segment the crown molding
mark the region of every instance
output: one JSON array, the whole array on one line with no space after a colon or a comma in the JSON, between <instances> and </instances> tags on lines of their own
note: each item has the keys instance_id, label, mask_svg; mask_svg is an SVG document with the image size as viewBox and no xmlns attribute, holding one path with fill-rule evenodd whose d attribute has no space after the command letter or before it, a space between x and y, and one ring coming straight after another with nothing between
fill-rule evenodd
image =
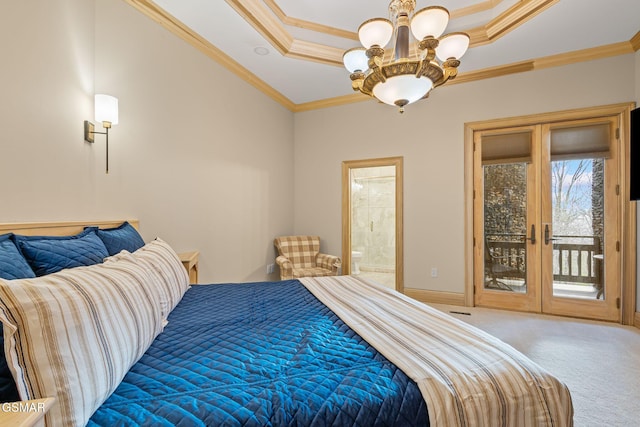
<instances>
[{"instance_id":1,"label":"crown molding","mask_svg":"<svg viewBox=\"0 0 640 427\"><path fill-rule=\"evenodd\" d=\"M498 77L507 75L532 71L535 69L535 60L528 60L521 62L471 71L459 74L456 78L447 82L446 85L450 85L466 83Z\"/></svg>"},{"instance_id":2,"label":"crown molding","mask_svg":"<svg viewBox=\"0 0 640 427\"><path fill-rule=\"evenodd\" d=\"M302 112L331 107L372 100L373 99L359 92L352 94L308 102L306 103L296 104L293 112Z\"/></svg>"},{"instance_id":3,"label":"crown molding","mask_svg":"<svg viewBox=\"0 0 640 427\"><path fill-rule=\"evenodd\" d=\"M501 37L539 14L559 2L559 0L529 0L522 1L501 14L485 26L488 39L492 41Z\"/></svg>"},{"instance_id":4,"label":"crown molding","mask_svg":"<svg viewBox=\"0 0 640 427\"><path fill-rule=\"evenodd\" d=\"M274 0L226 0L226 2L275 48L281 54L287 57L342 67L342 49L311 42L294 39L285 26L287 24L340 37L357 40L357 33L342 30L286 16ZM468 30L470 38L470 48L489 43L495 40L559 1L560 0L522 0L484 26ZM125 0L178 35L171 27L172 22L181 28L179 33L190 33L189 37L197 36L199 45L204 40L186 26L150 0ZM489 0L482 3L458 10L459 15L476 13L494 7L503 0Z\"/></svg>"},{"instance_id":5,"label":"crown molding","mask_svg":"<svg viewBox=\"0 0 640 427\"><path fill-rule=\"evenodd\" d=\"M534 65L535 69L541 69L560 66L610 57L627 54L634 53L634 49L631 41L627 41L601 46L545 57L534 60Z\"/></svg>"},{"instance_id":6,"label":"crown molding","mask_svg":"<svg viewBox=\"0 0 640 427\"><path fill-rule=\"evenodd\" d=\"M529 60L516 63L493 67L461 73L455 79L447 81L446 86L484 80L497 77L577 63L633 53L638 50L634 48L632 41L628 41L592 48ZM294 112L308 111L316 109L325 108L373 99L366 96L345 95L347 96L337 97L295 105ZM638 34L633 38L640 38Z\"/></svg>"},{"instance_id":7,"label":"crown molding","mask_svg":"<svg viewBox=\"0 0 640 427\"><path fill-rule=\"evenodd\" d=\"M342 57L344 53L344 50L337 48L310 42L298 40L294 40L289 51L285 56L292 58L300 59L336 66L342 67L343 65Z\"/></svg>"},{"instance_id":8,"label":"crown molding","mask_svg":"<svg viewBox=\"0 0 640 427\"><path fill-rule=\"evenodd\" d=\"M356 41L359 40L357 32L337 28L289 16L281 9L275 0L263 0L266 5L283 24L313 31ZM456 19L462 17L479 13L493 9L505 0L486 0L486 1L478 3L462 8L450 11L450 15L451 19ZM527 0L518 0L523 3Z\"/></svg>"},{"instance_id":9,"label":"crown molding","mask_svg":"<svg viewBox=\"0 0 640 427\"><path fill-rule=\"evenodd\" d=\"M520 0L520 1L483 26L464 31L470 36L470 48L486 44L494 41L531 19L546 9L559 2L559 0ZM275 0L225 0L237 10L249 9L264 4L272 13L270 25L286 32L285 24L308 30L356 41L360 40L356 32L344 30L288 16L284 13ZM488 0L483 2L453 11L450 14L453 19L493 9L504 0ZM259 32L261 24L250 14L240 14ZM269 42L273 39L268 33L260 32ZM272 20L277 19L279 24Z\"/></svg>"},{"instance_id":10,"label":"crown molding","mask_svg":"<svg viewBox=\"0 0 640 427\"><path fill-rule=\"evenodd\" d=\"M299 104L294 103L188 27L150 0L124 0L139 11L191 45L292 112L300 112L364 101L371 98L358 93ZM518 73L588 61L636 52L640 49L640 31L628 41L510 64L462 73L446 85L465 83ZM280 45L288 49L286 56L333 65L342 65L342 50L314 43L295 40L287 37L281 31L282 24L278 17L264 7L244 7L254 5L258 0L227 0L228 4L235 3L243 15L255 20L259 16L265 17L266 22L261 25L264 31L271 30L280 35ZM524 16L531 16L554 4L560 0L522 0L520 4L516 5L504 13L514 19L523 22ZM498 36L502 35L514 28L500 23L499 28L495 28L490 32ZM489 40L489 31L478 29L478 33ZM504 23L509 20L501 16L497 20Z\"/></svg>"},{"instance_id":11,"label":"crown molding","mask_svg":"<svg viewBox=\"0 0 640 427\"><path fill-rule=\"evenodd\" d=\"M290 100L258 77L222 51L192 30L180 21L169 14L150 0L124 0L130 5L177 36L191 45L210 58L214 60L231 72L291 111L295 110L295 104Z\"/></svg>"},{"instance_id":12,"label":"crown molding","mask_svg":"<svg viewBox=\"0 0 640 427\"><path fill-rule=\"evenodd\" d=\"M637 52L639 49L640 51L640 32L639 30L630 41L634 51Z\"/></svg>"},{"instance_id":13,"label":"crown molding","mask_svg":"<svg viewBox=\"0 0 640 427\"><path fill-rule=\"evenodd\" d=\"M261 1L255 0L227 0L225 1L274 47L284 56L289 52L294 40L282 23Z\"/></svg>"},{"instance_id":14,"label":"crown molding","mask_svg":"<svg viewBox=\"0 0 640 427\"><path fill-rule=\"evenodd\" d=\"M356 32L345 30L292 17L287 16L278 5L275 0L264 0L264 2L271 10L280 21L286 25L292 26L312 31L331 35L351 40L358 41L358 36Z\"/></svg>"},{"instance_id":15,"label":"crown molding","mask_svg":"<svg viewBox=\"0 0 640 427\"><path fill-rule=\"evenodd\" d=\"M316 43L293 39L280 19L269 9L265 6L264 2L257 0L226 0L227 3L284 56L292 58L306 60L336 66L342 66L342 57L344 50Z\"/></svg>"},{"instance_id":16,"label":"crown molding","mask_svg":"<svg viewBox=\"0 0 640 427\"><path fill-rule=\"evenodd\" d=\"M482 12L493 9L498 5L505 0L486 0L486 1L472 5L462 8L454 10L450 12L451 19L454 19ZM519 0L521 2L525 0Z\"/></svg>"}]
</instances>

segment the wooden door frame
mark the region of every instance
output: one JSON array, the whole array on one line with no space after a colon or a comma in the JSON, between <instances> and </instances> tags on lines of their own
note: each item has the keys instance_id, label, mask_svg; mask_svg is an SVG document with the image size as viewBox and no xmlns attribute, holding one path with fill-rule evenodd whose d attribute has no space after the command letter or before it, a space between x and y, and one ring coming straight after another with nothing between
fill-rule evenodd
<instances>
[{"instance_id":1,"label":"wooden door frame","mask_svg":"<svg viewBox=\"0 0 640 427\"><path fill-rule=\"evenodd\" d=\"M507 118L465 123L464 158L464 189L465 206L464 210L465 224L464 236L465 272L465 305L474 306L474 183L473 156L474 132L484 130L584 119L611 116L619 116L620 120L619 136L620 144L619 169L620 201L619 205L621 223L620 242L623 253L620 275L621 279L621 316L620 323L627 325L634 325L636 305L636 255L637 247L636 214L636 204L629 201L629 123L630 111L635 107L635 103L622 103L610 105Z\"/></svg>"},{"instance_id":2,"label":"wooden door frame","mask_svg":"<svg viewBox=\"0 0 640 427\"><path fill-rule=\"evenodd\" d=\"M344 161L342 163L342 273L346 275L351 274L351 211L350 170L360 168L393 166L396 168L395 197L395 257L395 289L404 294L403 258L403 157L399 157L393 157Z\"/></svg>"}]
</instances>

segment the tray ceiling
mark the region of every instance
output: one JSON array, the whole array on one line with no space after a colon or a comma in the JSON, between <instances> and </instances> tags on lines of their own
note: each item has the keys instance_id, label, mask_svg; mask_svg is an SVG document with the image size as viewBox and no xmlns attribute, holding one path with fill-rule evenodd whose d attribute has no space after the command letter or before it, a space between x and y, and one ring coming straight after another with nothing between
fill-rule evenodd
<instances>
[{"instance_id":1,"label":"tray ceiling","mask_svg":"<svg viewBox=\"0 0 640 427\"><path fill-rule=\"evenodd\" d=\"M388 17L388 0L380 0L164 0L126 0L131 4L158 21L293 111L297 111L364 99L352 91L348 72L342 67L341 58L345 49L358 46L356 30L364 20L376 17ZM444 6L451 12L451 20L445 33L462 30L471 36L471 47L462 59L458 78L451 83L460 82L633 52L640 49L640 0L442 0L434 2L417 0L417 9L432 5Z\"/></svg>"}]
</instances>

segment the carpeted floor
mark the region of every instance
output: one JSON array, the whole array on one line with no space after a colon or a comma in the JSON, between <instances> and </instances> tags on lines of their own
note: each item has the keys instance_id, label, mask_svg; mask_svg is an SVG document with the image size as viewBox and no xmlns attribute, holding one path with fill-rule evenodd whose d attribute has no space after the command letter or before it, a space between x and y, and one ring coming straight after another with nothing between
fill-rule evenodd
<instances>
[{"instance_id":1,"label":"carpeted floor","mask_svg":"<svg viewBox=\"0 0 640 427\"><path fill-rule=\"evenodd\" d=\"M567 384L570 390L574 407L574 426L579 427L589 427L640 426L640 329L609 323L479 308L471 308L431 304L436 308L488 332L516 348ZM470 315L450 313L450 311L466 312Z\"/></svg>"}]
</instances>

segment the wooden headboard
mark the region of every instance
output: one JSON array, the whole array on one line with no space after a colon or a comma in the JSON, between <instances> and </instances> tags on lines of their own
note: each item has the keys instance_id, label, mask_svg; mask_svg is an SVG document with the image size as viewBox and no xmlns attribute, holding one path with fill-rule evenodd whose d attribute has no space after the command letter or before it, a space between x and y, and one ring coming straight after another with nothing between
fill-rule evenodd
<instances>
[{"instance_id":1,"label":"wooden headboard","mask_svg":"<svg viewBox=\"0 0 640 427\"><path fill-rule=\"evenodd\" d=\"M23 235L33 235L62 236L73 235L81 232L86 226L96 226L100 228L112 228L117 227L125 221L127 221L137 229L140 221L128 219L129 220L77 221L53 222L37 222L15 223L0 223L0 234L11 233Z\"/></svg>"}]
</instances>

